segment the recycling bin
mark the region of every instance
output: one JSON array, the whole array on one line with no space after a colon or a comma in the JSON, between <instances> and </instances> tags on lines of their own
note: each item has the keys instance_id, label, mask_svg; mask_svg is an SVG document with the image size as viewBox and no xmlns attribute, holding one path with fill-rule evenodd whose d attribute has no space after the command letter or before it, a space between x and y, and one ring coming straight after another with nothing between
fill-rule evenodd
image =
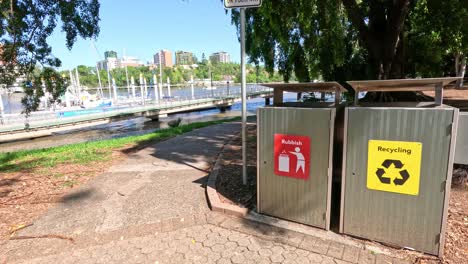
<instances>
[{"instance_id":1,"label":"recycling bin","mask_svg":"<svg viewBox=\"0 0 468 264\"><path fill-rule=\"evenodd\" d=\"M455 80L452 78L372 81L354 81L348 82L355 90L357 94L364 91L380 92L399 91L413 91L436 90L435 102L360 103L345 108L341 197L340 232L346 234L401 247L406 247L436 255L442 255L453 164L455 142L458 120L458 109L442 104L442 87Z\"/></svg>"},{"instance_id":2,"label":"recycling bin","mask_svg":"<svg viewBox=\"0 0 468 264\"><path fill-rule=\"evenodd\" d=\"M468 112L460 112L459 115L458 125L458 129L456 143L455 158L454 162L458 164L461 164L468 165Z\"/></svg>"},{"instance_id":3,"label":"recycling bin","mask_svg":"<svg viewBox=\"0 0 468 264\"><path fill-rule=\"evenodd\" d=\"M274 89L274 96L273 105L257 109L257 145L258 149L257 162L257 211L261 213L325 229L330 229L331 193L333 160L334 150L334 139L337 135L335 123L343 107L339 104L341 92L345 91L343 87L335 82L326 82L322 83L270 84L264 85ZM335 93L334 102L283 102L283 95L284 91L302 93L308 92Z\"/></svg>"}]
</instances>

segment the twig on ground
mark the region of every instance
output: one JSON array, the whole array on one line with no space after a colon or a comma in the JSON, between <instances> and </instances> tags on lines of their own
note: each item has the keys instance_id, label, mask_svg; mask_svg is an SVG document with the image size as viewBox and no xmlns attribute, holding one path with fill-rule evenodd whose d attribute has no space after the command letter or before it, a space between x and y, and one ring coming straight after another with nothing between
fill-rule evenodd
<instances>
[{"instance_id":1,"label":"twig on ground","mask_svg":"<svg viewBox=\"0 0 468 264\"><path fill-rule=\"evenodd\" d=\"M11 201L26 197L27 197L33 194L35 192L29 192L31 193L21 196L17 196L10 199L5 202L6 203L11 202Z\"/></svg>"},{"instance_id":2,"label":"twig on ground","mask_svg":"<svg viewBox=\"0 0 468 264\"><path fill-rule=\"evenodd\" d=\"M75 244L75 240L73 238L60 235L50 234L46 235L28 236L17 236L11 237L8 239L13 240L18 240L29 239L46 238L55 238L60 239L67 240L74 244Z\"/></svg>"},{"instance_id":3,"label":"twig on ground","mask_svg":"<svg viewBox=\"0 0 468 264\"><path fill-rule=\"evenodd\" d=\"M16 226L18 227L11 228L11 230L9 230L10 234L10 235L14 235L14 233L20 230L33 225L33 223L29 223L31 224L22 225Z\"/></svg>"},{"instance_id":4,"label":"twig on ground","mask_svg":"<svg viewBox=\"0 0 468 264\"><path fill-rule=\"evenodd\" d=\"M54 203L59 203L61 202L57 199L53 200L45 201L35 201L19 203L0 203L0 204L5 205L26 205L37 204Z\"/></svg>"}]
</instances>

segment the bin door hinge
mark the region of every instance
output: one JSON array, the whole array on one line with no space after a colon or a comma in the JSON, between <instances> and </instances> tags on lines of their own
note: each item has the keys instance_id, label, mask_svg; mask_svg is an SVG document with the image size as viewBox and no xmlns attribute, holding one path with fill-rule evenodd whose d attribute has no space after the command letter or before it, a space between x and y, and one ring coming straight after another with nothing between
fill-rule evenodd
<instances>
[{"instance_id":1,"label":"bin door hinge","mask_svg":"<svg viewBox=\"0 0 468 264\"><path fill-rule=\"evenodd\" d=\"M441 184L441 192L445 192L446 190L447 184L447 180L444 180Z\"/></svg>"},{"instance_id":2,"label":"bin door hinge","mask_svg":"<svg viewBox=\"0 0 468 264\"><path fill-rule=\"evenodd\" d=\"M453 123L449 124L447 127L447 132L446 130L447 136L449 136L453 133L452 132Z\"/></svg>"},{"instance_id":3,"label":"bin door hinge","mask_svg":"<svg viewBox=\"0 0 468 264\"><path fill-rule=\"evenodd\" d=\"M435 237L435 241L434 242L435 244L439 244L440 242L440 237L441 239L440 234L437 234Z\"/></svg>"}]
</instances>

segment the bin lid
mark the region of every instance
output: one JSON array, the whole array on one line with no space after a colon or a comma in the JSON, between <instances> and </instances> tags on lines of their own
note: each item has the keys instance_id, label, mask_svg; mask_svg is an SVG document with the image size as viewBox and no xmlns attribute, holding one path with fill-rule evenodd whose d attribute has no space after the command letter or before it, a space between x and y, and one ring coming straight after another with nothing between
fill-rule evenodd
<instances>
[{"instance_id":1,"label":"bin lid","mask_svg":"<svg viewBox=\"0 0 468 264\"><path fill-rule=\"evenodd\" d=\"M263 86L288 92L331 92L346 92L346 89L337 82L315 82L313 83L272 83L260 84Z\"/></svg>"},{"instance_id":2,"label":"bin lid","mask_svg":"<svg viewBox=\"0 0 468 264\"><path fill-rule=\"evenodd\" d=\"M435 104L439 106L442 105L443 99L443 88L450 83L455 81L461 79L461 77L444 77L442 78L431 78L409 79L400 79L378 80L349 81L347 83L356 91L355 96L354 104L357 105L358 103L358 96L359 92L367 91L368 92L390 92L413 91L413 92L420 91L428 91L433 90L436 92L435 97Z\"/></svg>"},{"instance_id":3,"label":"bin lid","mask_svg":"<svg viewBox=\"0 0 468 264\"><path fill-rule=\"evenodd\" d=\"M347 90L337 82L316 82L314 83L273 83L261 84L264 86L275 89L274 90L273 104L276 106L283 104L283 92L294 92L298 93L307 92L331 92L335 93L335 106L339 104L341 100L341 93Z\"/></svg>"},{"instance_id":4,"label":"bin lid","mask_svg":"<svg viewBox=\"0 0 468 264\"><path fill-rule=\"evenodd\" d=\"M349 81L347 83L357 92L367 91L376 92L386 92L409 91L423 91L434 90L437 85L444 87L450 83L457 80L461 79L461 77L446 77L442 78L432 78L410 79L400 79L378 80Z\"/></svg>"}]
</instances>

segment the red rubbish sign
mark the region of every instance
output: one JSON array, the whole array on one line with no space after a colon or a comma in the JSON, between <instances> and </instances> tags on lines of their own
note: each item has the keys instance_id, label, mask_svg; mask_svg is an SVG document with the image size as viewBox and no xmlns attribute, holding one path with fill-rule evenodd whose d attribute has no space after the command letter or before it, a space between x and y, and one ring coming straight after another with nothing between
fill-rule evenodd
<instances>
[{"instance_id":1,"label":"red rubbish sign","mask_svg":"<svg viewBox=\"0 0 468 264\"><path fill-rule=\"evenodd\" d=\"M277 175L308 180L310 172L310 138L306 136L279 134L274 134L274 173Z\"/></svg>"}]
</instances>

